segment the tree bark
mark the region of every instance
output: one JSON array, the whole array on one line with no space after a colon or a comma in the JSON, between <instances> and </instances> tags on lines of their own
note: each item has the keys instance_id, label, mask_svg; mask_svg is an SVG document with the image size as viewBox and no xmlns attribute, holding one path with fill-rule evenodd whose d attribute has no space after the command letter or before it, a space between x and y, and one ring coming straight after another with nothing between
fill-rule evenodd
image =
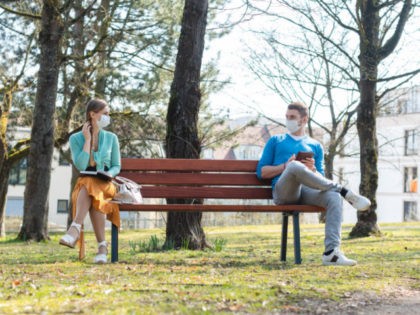
<instances>
[{"instance_id":1,"label":"tree bark","mask_svg":"<svg viewBox=\"0 0 420 315\"><path fill-rule=\"evenodd\" d=\"M10 166L7 160L1 165L0 169L1 173L0 180L0 237L4 237L6 236L5 229L5 206L8 189L8 183L10 171Z\"/></svg>"},{"instance_id":2,"label":"tree bark","mask_svg":"<svg viewBox=\"0 0 420 315\"><path fill-rule=\"evenodd\" d=\"M372 204L369 210L357 213L358 221L350 233L350 237L356 237L367 236L373 233L378 233L379 229L377 222L376 207L377 209L376 197L376 193L378 185L378 172L377 168L378 152L378 146L376 132L377 100L376 95L378 67L379 62L378 49L380 44L379 35L379 31L380 19L379 12L375 7L375 1L359 1L360 19L359 33L360 39L360 53L359 57L360 67L360 78L359 82L360 100L357 115L357 126L360 148L360 164L361 180L359 188L360 193L370 199Z\"/></svg>"},{"instance_id":3,"label":"tree bark","mask_svg":"<svg viewBox=\"0 0 420 315\"><path fill-rule=\"evenodd\" d=\"M201 97L200 88L200 75L206 25L207 21L208 1L186 0L184 9L173 83L170 92L170 98L167 116L166 154L168 158L183 158L198 159L200 155L200 142L197 128ZM201 249L207 246L204 232L201 225L202 212L190 213L169 212L166 228L166 245L173 244L176 249L186 245L191 249ZM200 203L202 200L176 200L168 199L167 203Z\"/></svg>"},{"instance_id":4,"label":"tree bark","mask_svg":"<svg viewBox=\"0 0 420 315\"><path fill-rule=\"evenodd\" d=\"M7 125L8 121L8 117L11 106L11 100L12 94L7 91L5 87L3 102L0 107L0 171L1 169L0 178L0 238L5 236L4 226L5 208L6 197L8 188L8 175L9 177L7 158L8 160L8 151L6 135Z\"/></svg>"},{"instance_id":5,"label":"tree bark","mask_svg":"<svg viewBox=\"0 0 420 315\"><path fill-rule=\"evenodd\" d=\"M8 182L11 165L12 164L9 158L9 151L7 139L6 135L8 124L10 110L12 106L13 93L18 90L18 85L19 75L15 81L11 80L5 84L4 89L0 92L3 92L3 99L0 105L0 237L5 237L5 226L4 222L5 216L5 208L6 200L8 189Z\"/></svg>"},{"instance_id":6,"label":"tree bark","mask_svg":"<svg viewBox=\"0 0 420 315\"><path fill-rule=\"evenodd\" d=\"M95 97L101 98L105 97L106 90L107 74L108 69L107 65L108 57L108 49L107 45L109 40L106 39L108 31L110 24L110 18L109 14L110 8L110 0L102 0L97 16L97 30L99 34L101 41L103 37L104 38L99 48L98 56L98 60L96 80L95 93Z\"/></svg>"},{"instance_id":7,"label":"tree bark","mask_svg":"<svg viewBox=\"0 0 420 315\"><path fill-rule=\"evenodd\" d=\"M24 240L32 240L39 241L48 239L48 196L50 185L51 166L54 142L54 117L60 61L60 53L63 28L59 10L60 1L56 0L45 0L43 4L42 15L42 24L39 38L41 53L33 120L31 135L31 141L28 160L27 181L24 196L24 214L22 227L17 239Z\"/></svg>"}]
</instances>

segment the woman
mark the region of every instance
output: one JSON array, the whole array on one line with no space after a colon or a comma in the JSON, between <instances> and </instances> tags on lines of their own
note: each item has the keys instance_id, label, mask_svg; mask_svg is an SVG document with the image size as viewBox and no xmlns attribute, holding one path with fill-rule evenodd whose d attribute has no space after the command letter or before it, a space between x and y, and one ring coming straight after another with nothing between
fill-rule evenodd
<instances>
[{"instance_id":1,"label":"woman","mask_svg":"<svg viewBox=\"0 0 420 315\"><path fill-rule=\"evenodd\" d=\"M100 99L94 99L87 102L86 117L86 121L83 126L81 131L71 136L69 140L73 163L79 171L102 171L113 177L119 174L121 166L119 144L117 136L110 132L103 130L110 123L109 108L106 102ZM118 204L108 202L115 196L116 190L111 181L94 176L80 176L77 181L72 193L73 213L74 220L67 232L60 240L60 244L74 249L76 242L80 239L82 225L87 214L89 212L95 234L98 244L98 251L93 262L98 263L107 263L107 243L105 240L105 216L117 226L119 226L120 221Z\"/></svg>"}]
</instances>

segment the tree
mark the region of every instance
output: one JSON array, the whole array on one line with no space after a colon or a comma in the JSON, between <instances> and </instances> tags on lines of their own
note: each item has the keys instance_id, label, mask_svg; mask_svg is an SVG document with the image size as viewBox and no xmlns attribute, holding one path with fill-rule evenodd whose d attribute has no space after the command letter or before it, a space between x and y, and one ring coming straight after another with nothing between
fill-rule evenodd
<instances>
[{"instance_id":1,"label":"tree","mask_svg":"<svg viewBox=\"0 0 420 315\"><path fill-rule=\"evenodd\" d=\"M41 54L33 121L31 135L31 139L28 162L27 181L24 196L24 214L22 226L18 236L22 240L33 240L37 241L48 239L47 223L48 217L48 195L50 183L51 165L54 143L54 117L61 52L61 41L63 33L63 26L60 14L60 1L56 0L44 0L41 16L41 30L39 36Z\"/></svg>"},{"instance_id":2,"label":"tree","mask_svg":"<svg viewBox=\"0 0 420 315\"><path fill-rule=\"evenodd\" d=\"M360 192L372 201L372 205L368 212L358 212L358 220L349 235L354 237L365 236L379 232L376 211L377 206L376 199L376 193L378 185L378 172L377 168L378 152L378 145L376 127L376 119L378 110L379 96L377 91L378 73L378 68L381 62L391 54L397 46L410 15L412 4L412 0L396 1L386 1L382 2L371 0L358 0L356 4L356 17L358 29L360 54L359 55L359 65L360 77L359 81L360 99L357 117L357 125L360 147L360 165L361 175ZM394 12L396 27L391 32L391 24L386 20L387 12ZM385 36L390 30L392 35ZM401 8L396 7L402 4Z\"/></svg>"},{"instance_id":3,"label":"tree","mask_svg":"<svg viewBox=\"0 0 420 315\"><path fill-rule=\"evenodd\" d=\"M198 159L200 155L200 143L198 135L197 124L201 98L200 87L200 75L207 19L208 1L186 0L184 8L173 82L171 86L169 103L167 115L166 154L168 158L181 158ZM173 243L177 249L186 243L192 249L202 249L207 245L204 232L201 226L202 213L169 212L166 227L166 244ZM195 200L183 200L184 203L199 202ZM168 204L176 201L168 199Z\"/></svg>"},{"instance_id":4,"label":"tree","mask_svg":"<svg viewBox=\"0 0 420 315\"><path fill-rule=\"evenodd\" d=\"M34 42L34 33L31 28L25 28L27 33L16 31L18 23L16 18L12 17L5 13L8 18L3 18L0 28L1 38L5 41L17 43L13 45L4 45L0 50L2 57L0 64L0 94L2 98L0 102L0 237L5 236L4 222L6 197L8 190L10 171L14 164L27 155L29 151L28 140L15 141L10 131L16 125L16 121L12 105L15 99L16 94L32 85L31 82L25 79L25 73L28 67L30 53L33 48Z\"/></svg>"},{"instance_id":5,"label":"tree","mask_svg":"<svg viewBox=\"0 0 420 315\"><path fill-rule=\"evenodd\" d=\"M4 213L6 197L8 189L8 185L10 170L13 164L28 154L29 149L27 140L19 141L9 149L10 146L6 134L11 107L12 103L13 95L19 88L19 81L23 74L25 67L24 67L17 77L13 79L4 79L2 87L0 89L0 93L4 94L3 100L0 104L0 183L0 237L5 236L4 221Z\"/></svg>"}]
</instances>

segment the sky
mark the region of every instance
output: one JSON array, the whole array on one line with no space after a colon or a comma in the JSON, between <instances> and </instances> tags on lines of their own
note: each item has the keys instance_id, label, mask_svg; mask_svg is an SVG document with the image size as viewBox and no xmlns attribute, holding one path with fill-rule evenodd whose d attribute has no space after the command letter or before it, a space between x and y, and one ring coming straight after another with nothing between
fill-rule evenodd
<instances>
[{"instance_id":1,"label":"sky","mask_svg":"<svg viewBox=\"0 0 420 315\"><path fill-rule=\"evenodd\" d=\"M283 118L285 114L285 105L281 97L264 85L248 68L246 64L246 60L248 53L246 46L259 45L254 36L249 30L257 30L270 24L269 18L262 16L252 18L250 22L244 22L236 25L230 33L222 38L211 41L210 47L204 54L204 59L214 57L217 53L221 54L218 64L221 72L220 79L225 79L230 78L230 83L221 91L212 95L210 99L211 108L229 110L231 119L243 116L254 116L260 113L271 118ZM413 68L420 68L420 58L418 53L420 50L420 41L418 29L416 25L420 24L420 15L415 16L405 28L411 32L416 29L418 34L404 35L401 40L398 49L404 48L402 52L395 53L389 57L387 61L392 65L411 63ZM234 0L231 8L236 8L241 0ZM415 79L412 84L420 84L420 74ZM233 16L232 20L237 20L241 18ZM236 10L240 14L244 10Z\"/></svg>"},{"instance_id":2,"label":"sky","mask_svg":"<svg viewBox=\"0 0 420 315\"><path fill-rule=\"evenodd\" d=\"M281 109L281 98L254 77L256 76L248 69L245 61L248 56L246 45L251 45L256 42L254 36L249 31L250 27L256 28L261 23L259 18L255 18L249 22L244 22L234 27L230 33L221 38L212 40L210 50L204 53L204 57L214 57L218 52L220 56L218 65L221 72L220 79L225 80L230 79L230 83L227 84L223 90L211 96L210 100L211 106L217 109L229 109L230 117L234 118L244 116L254 116L260 113L273 117L283 117L284 113Z\"/></svg>"}]
</instances>

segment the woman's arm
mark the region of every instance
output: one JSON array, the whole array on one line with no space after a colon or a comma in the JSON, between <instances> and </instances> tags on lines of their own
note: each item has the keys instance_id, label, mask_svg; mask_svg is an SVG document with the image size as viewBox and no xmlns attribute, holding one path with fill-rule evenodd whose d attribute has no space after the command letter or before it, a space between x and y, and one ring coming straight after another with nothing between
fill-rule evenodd
<instances>
[{"instance_id":1,"label":"woman's arm","mask_svg":"<svg viewBox=\"0 0 420 315\"><path fill-rule=\"evenodd\" d=\"M115 176L119 174L121 169L121 163L120 150L118 138L115 134L112 134L112 140L111 159L111 165L109 170L108 171L109 174L114 177Z\"/></svg>"},{"instance_id":2,"label":"woman's arm","mask_svg":"<svg viewBox=\"0 0 420 315\"><path fill-rule=\"evenodd\" d=\"M89 153L90 149L90 142L86 143L88 141L84 141L82 137L81 137L77 134L75 134L71 136L69 140L73 163L76 168L80 171L85 171L89 163L89 159L90 155Z\"/></svg>"}]
</instances>

